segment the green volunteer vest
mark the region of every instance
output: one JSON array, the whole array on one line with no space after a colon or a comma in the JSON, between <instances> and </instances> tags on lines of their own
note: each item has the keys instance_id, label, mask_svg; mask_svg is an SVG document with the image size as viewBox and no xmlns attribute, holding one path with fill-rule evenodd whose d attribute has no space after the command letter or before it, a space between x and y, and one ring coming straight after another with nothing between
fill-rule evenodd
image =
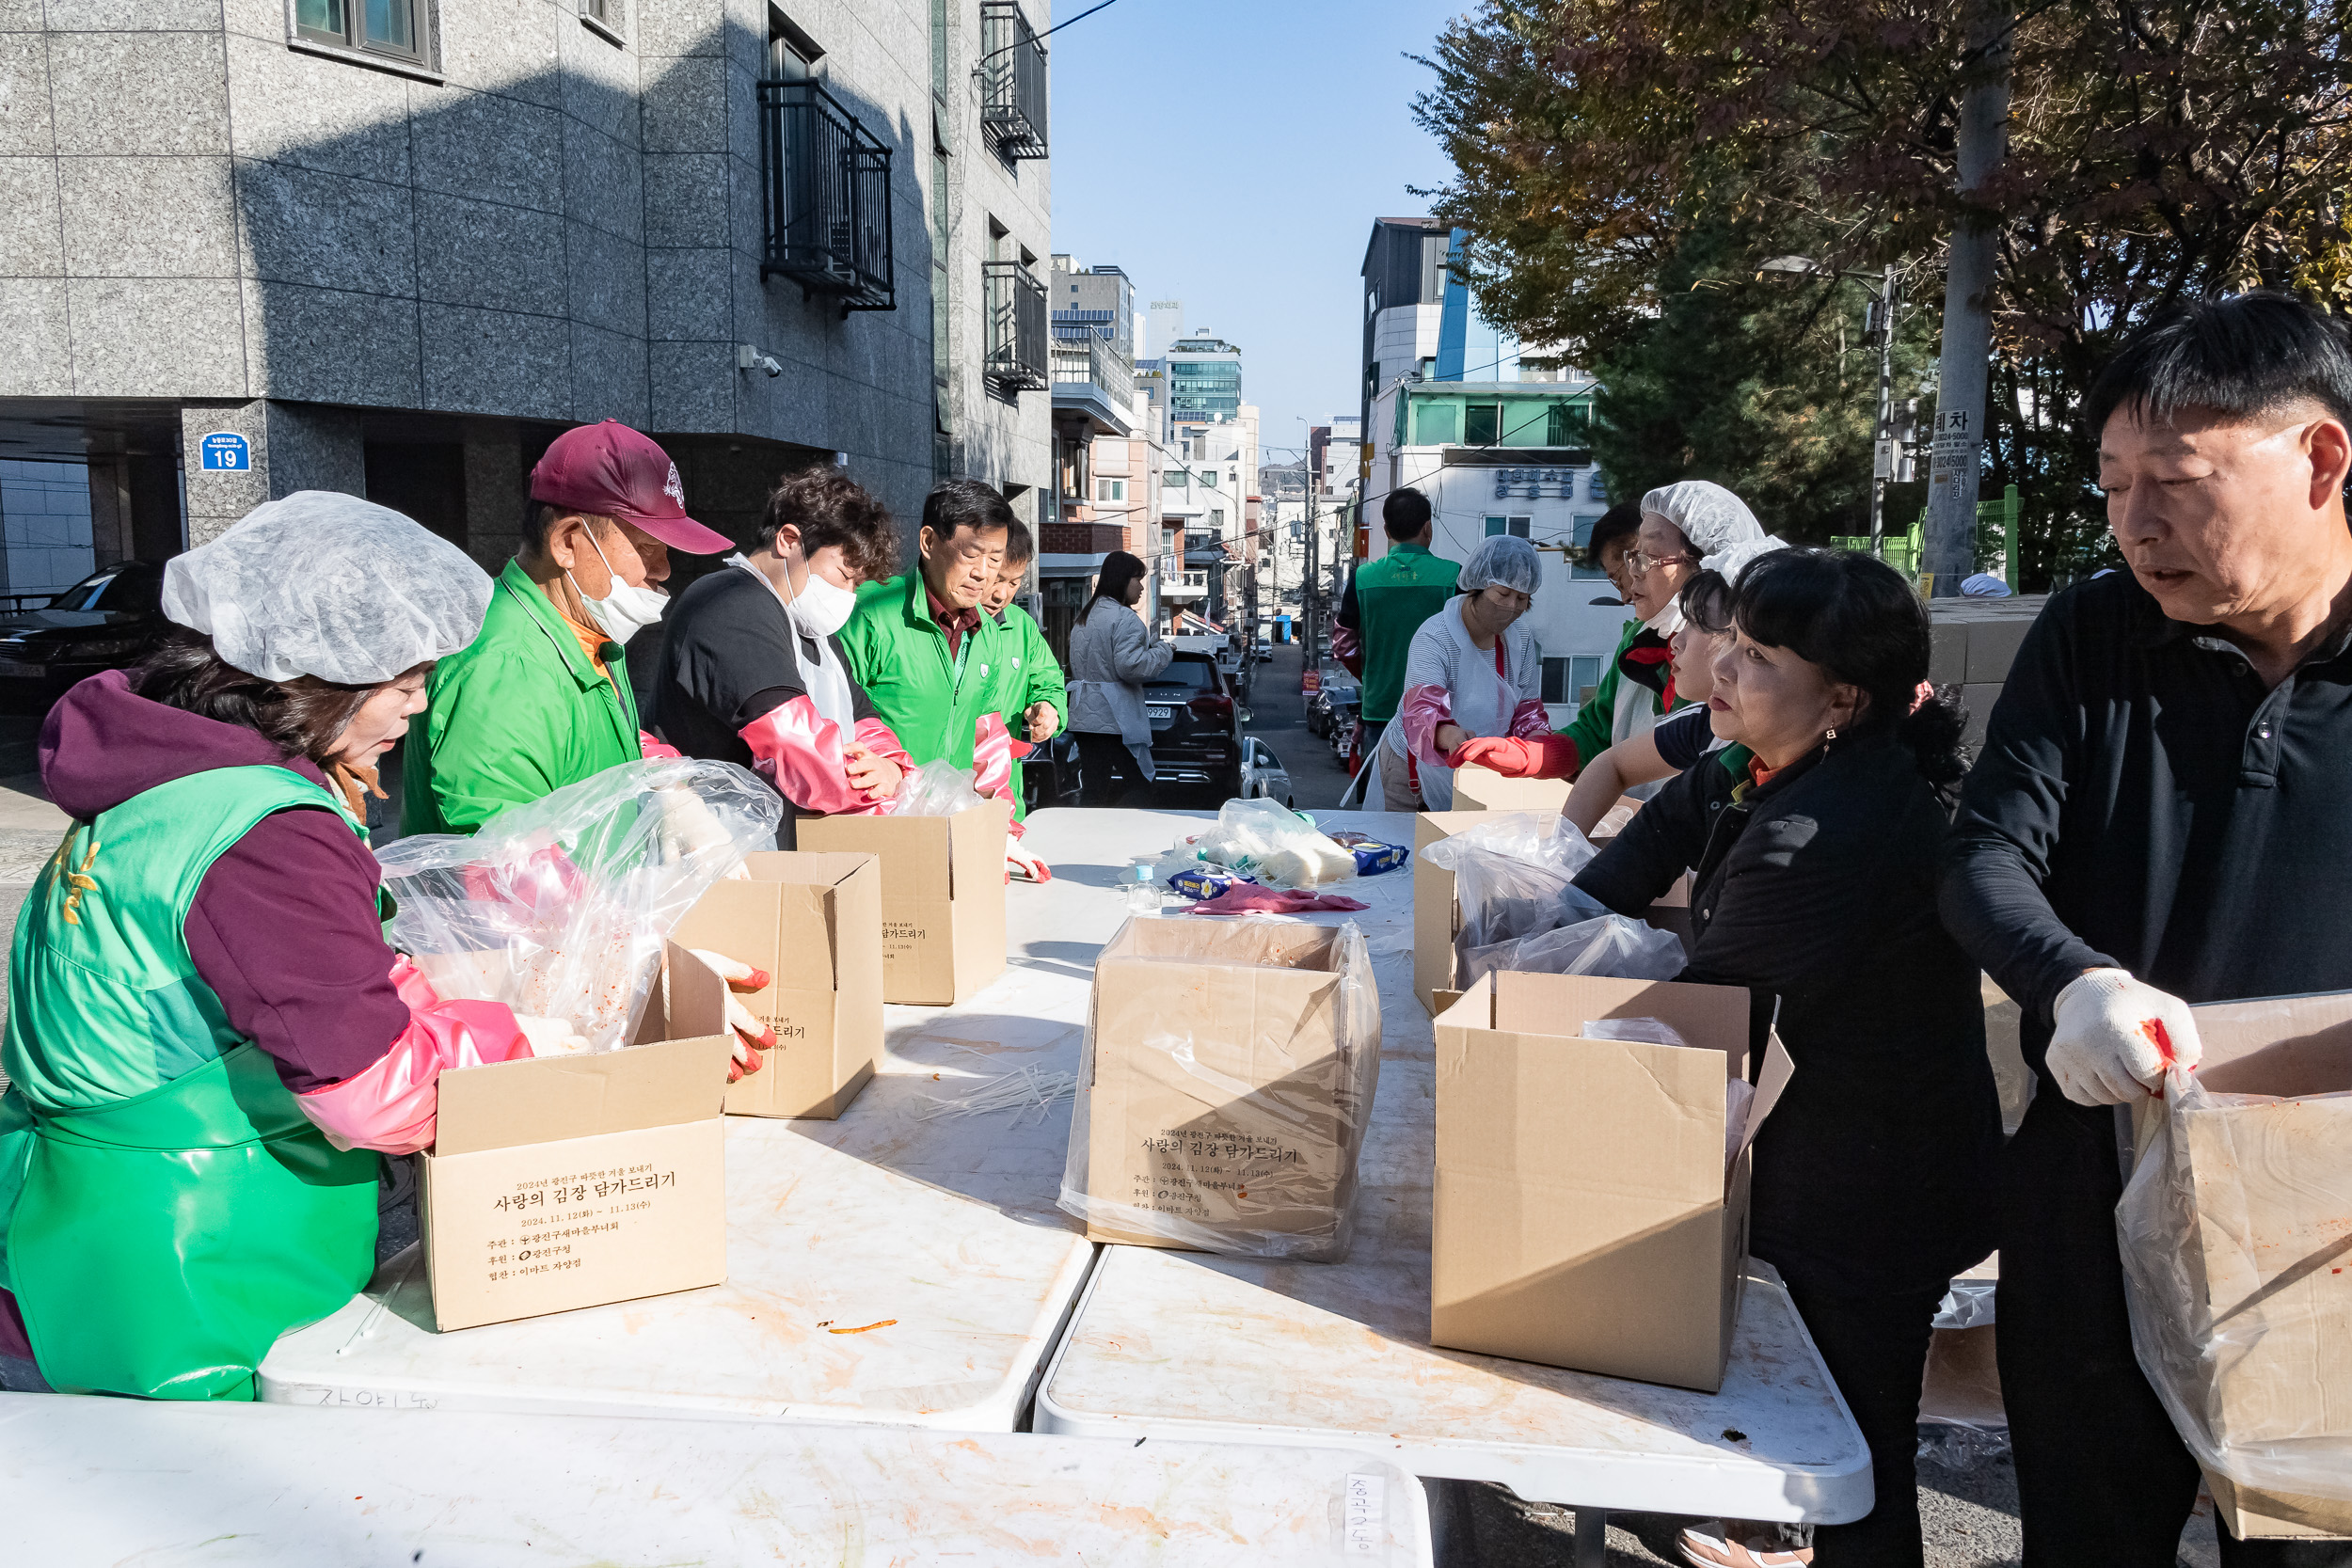
<instances>
[{"instance_id":1,"label":"green volunteer vest","mask_svg":"<svg viewBox=\"0 0 2352 1568\"><path fill-rule=\"evenodd\" d=\"M1358 568L1354 580L1363 662L1359 715L1369 722L1392 721L1400 705L1411 641L1423 623L1443 609L1458 590L1459 563L1433 555L1424 546L1392 543L1387 554Z\"/></svg>"},{"instance_id":2,"label":"green volunteer vest","mask_svg":"<svg viewBox=\"0 0 2352 1568\"><path fill-rule=\"evenodd\" d=\"M14 1291L44 1377L56 1388L177 1399L252 1399L254 1370L280 1333L338 1310L370 1277L376 1234L377 1155L337 1149L302 1114L267 1054L230 1025L217 995L196 973L183 928L200 880L213 863L269 813L293 807L341 810L326 790L286 768L264 766L205 770L157 787L72 829L21 911L9 964L9 1015L0 1057L12 1085L0 1105L0 1284Z\"/></svg>"}]
</instances>

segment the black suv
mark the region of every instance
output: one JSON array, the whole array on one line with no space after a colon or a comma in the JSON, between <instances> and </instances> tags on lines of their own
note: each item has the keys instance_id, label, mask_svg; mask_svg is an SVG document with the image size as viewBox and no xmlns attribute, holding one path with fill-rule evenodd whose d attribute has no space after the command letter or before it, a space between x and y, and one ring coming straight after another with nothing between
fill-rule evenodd
<instances>
[{"instance_id":1,"label":"black suv","mask_svg":"<svg viewBox=\"0 0 2352 1568\"><path fill-rule=\"evenodd\" d=\"M1222 800L1240 795L1242 756L1239 711L1233 687L1208 654L1179 651L1167 670L1145 683L1147 710L1152 731L1152 751L1158 786L1203 786Z\"/></svg>"},{"instance_id":2,"label":"black suv","mask_svg":"<svg viewBox=\"0 0 2352 1568\"><path fill-rule=\"evenodd\" d=\"M88 675L132 663L167 625L159 606L165 565L154 562L132 561L98 569L40 609L0 614L0 692L14 698L12 708L35 703L42 707Z\"/></svg>"}]
</instances>

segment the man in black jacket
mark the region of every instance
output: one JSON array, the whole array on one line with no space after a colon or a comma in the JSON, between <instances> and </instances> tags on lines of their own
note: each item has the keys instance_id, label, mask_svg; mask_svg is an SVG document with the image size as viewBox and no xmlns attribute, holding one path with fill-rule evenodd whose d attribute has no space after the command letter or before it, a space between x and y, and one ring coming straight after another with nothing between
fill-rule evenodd
<instances>
[{"instance_id":1,"label":"man in black jacket","mask_svg":"<svg viewBox=\"0 0 2352 1568\"><path fill-rule=\"evenodd\" d=\"M2352 875L2352 557L2344 496L2352 452L2352 351L2341 327L2289 298L2257 294L2193 307L2129 341L2095 386L2086 411L2101 432L2101 477L2112 532L2129 568L2056 595L2022 646L1966 785L1940 894L1945 923L2023 1009L2023 1049L2040 1082L2025 1121L2007 1151L1998 1307L2001 1370L2019 1476L2026 1567L2171 1565L2198 1485L2198 1469L2134 1360L2113 1213L2121 1190L2115 1107L2156 1091L2169 1059L2189 1067L2201 1052L2186 1003L2352 989L2352 950L2337 913ZM2352 1544L2233 1541L2223 1531L2224 1564L2352 1564Z\"/></svg>"}]
</instances>

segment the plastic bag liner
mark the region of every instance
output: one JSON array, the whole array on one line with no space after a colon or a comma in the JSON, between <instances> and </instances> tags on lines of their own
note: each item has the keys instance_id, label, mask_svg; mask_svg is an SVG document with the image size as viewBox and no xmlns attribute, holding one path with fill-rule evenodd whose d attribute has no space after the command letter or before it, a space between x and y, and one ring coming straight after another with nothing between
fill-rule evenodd
<instances>
[{"instance_id":1,"label":"plastic bag liner","mask_svg":"<svg viewBox=\"0 0 2352 1568\"><path fill-rule=\"evenodd\" d=\"M1265 885L1285 891L1318 888L1354 878L1358 873L1355 854L1321 832L1311 820L1267 799L1228 800L1220 809L1217 822L1191 844L1195 854Z\"/></svg>"},{"instance_id":2,"label":"plastic bag liner","mask_svg":"<svg viewBox=\"0 0 2352 1568\"><path fill-rule=\"evenodd\" d=\"M2344 1223L2352 1213L2352 1094L2338 1092L2288 1097L2208 1091L2195 1076L2169 1073L2163 1101L2144 1107L2137 1119L2137 1159L2116 1212L2136 1356L2200 1465L2239 1485L2289 1496L2352 1503L2352 1291L2338 1272L2352 1268Z\"/></svg>"},{"instance_id":3,"label":"plastic bag liner","mask_svg":"<svg viewBox=\"0 0 2352 1568\"><path fill-rule=\"evenodd\" d=\"M983 805L987 800L975 788L975 772L956 768L943 759L935 759L904 777L898 793L890 802L885 815L904 816L947 816Z\"/></svg>"},{"instance_id":4,"label":"plastic bag liner","mask_svg":"<svg viewBox=\"0 0 2352 1568\"><path fill-rule=\"evenodd\" d=\"M1470 950L1548 931L1602 912L1595 903L1570 887L1574 878L1592 859L1596 850L1576 827L1556 814L1513 813L1477 824L1423 847L1421 852L1431 863L1454 874L1462 921L1458 947L1466 958ZM1466 988L1476 976L1466 974L1461 982Z\"/></svg>"},{"instance_id":5,"label":"plastic bag liner","mask_svg":"<svg viewBox=\"0 0 2352 1568\"><path fill-rule=\"evenodd\" d=\"M1350 1246L1357 1197L1357 1163L1377 1086L1381 1033L1378 996L1367 946L1359 927L1200 916L1184 922L1131 919L1098 957L1059 1207L1086 1221L1093 1239L1259 1258L1337 1262Z\"/></svg>"},{"instance_id":6,"label":"plastic bag liner","mask_svg":"<svg viewBox=\"0 0 2352 1568\"><path fill-rule=\"evenodd\" d=\"M1633 1018L1590 1020L1581 1023L1581 1036L1586 1038L1640 1041L1688 1049L1688 1041L1669 1024L1656 1018L1637 1017Z\"/></svg>"},{"instance_id":7,"label":"plastic bag liner","mask_svg":"<svg viewBox=\"0 0 2352 1568\"><path fill-rule=\"evenodd\" d=\"M386 927L387 941L408 955L443 997L502 1002L517 1012L566 1020L598 1051L616 1049L630 1037L648 997L671 930L706 890L757 849L772 848L783 808L777 794L755 774L730 762L672 759L621 764L532 803L503 811L472 835L418 835L396 841L377 855L398 910Z\"/></svg>"},{"instance_id":8,"label":"plastic bag liner","mask_svg":"<svg viewBox=\"0 0 2352 1568\"><path fill-rule=\"evenodd\" d=\"M1677 935L1614 913L1466 951L1462 953L1459 985L1466 990L1484 974L1498 971L1602 975L1622 978L1672 980L1688 966L1688 957ZM1647 1036L1613 1035L1592 1037L1643 1038Z\"/></svg>"}]
</instances>

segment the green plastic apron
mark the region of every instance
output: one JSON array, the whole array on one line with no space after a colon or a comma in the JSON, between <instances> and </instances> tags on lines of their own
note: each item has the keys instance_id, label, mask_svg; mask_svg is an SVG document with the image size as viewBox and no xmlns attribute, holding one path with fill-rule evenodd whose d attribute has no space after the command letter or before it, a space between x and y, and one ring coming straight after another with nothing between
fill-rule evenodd
<instances>
[{"instance_id":1,"label":"green plastic apron","mask_svg":"<svg viewBox=\"0 0 2352 1568\"><path fill-rule=\"evenodd\" d=\"M11 1091L0 1104L0 1284L13 1291L44 1378L60 1389L171 1398L252 1399L254 1370L279 1334L339 1309L370 1277L376 1232L377 1155L336 1149L302 1114L267 1054L234 1030L186 951L183 922L206 869L267 814L295 807L342 811L326 790L284 768L211 769L158 787L72 829L21 911L10 964L10 1012L4 1053Z\"/></svg>"}]
</instances>

